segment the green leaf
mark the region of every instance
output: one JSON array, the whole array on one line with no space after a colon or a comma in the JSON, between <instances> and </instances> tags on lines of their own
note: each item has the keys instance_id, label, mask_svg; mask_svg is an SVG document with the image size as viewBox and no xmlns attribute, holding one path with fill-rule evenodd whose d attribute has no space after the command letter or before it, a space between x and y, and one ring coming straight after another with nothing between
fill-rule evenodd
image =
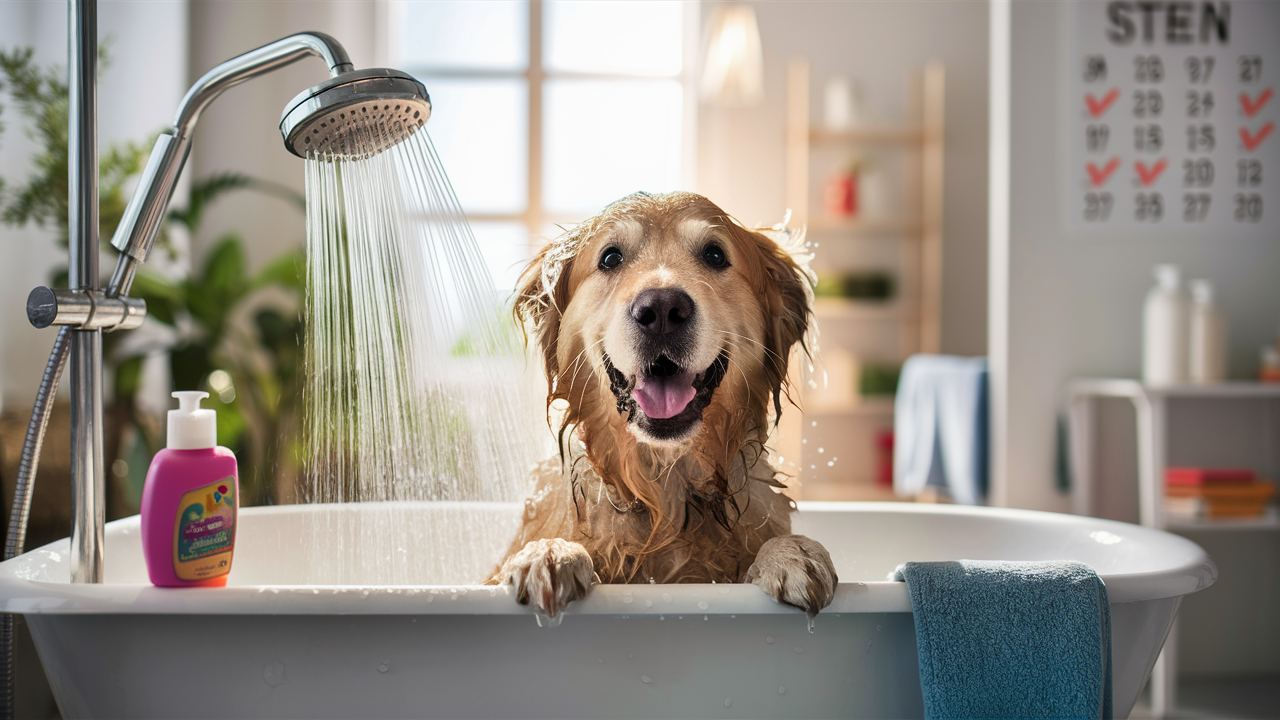
<instances>
[{"instance_id":1,"label":"green leaf","mask_svg":"<svg viewBox=\"0 0 1280 720\"><path fill-rule=\"evenodd\" d=\"M203 343L191 343L172 350L170 361L174 390L204 390L205 379L214 368L210 359L211 355L211 348Z\"/></svg>"},{"instance_id":2,"label":"green leaf","mask_svg":"<svg viewBox=\"0 0 1280 720\"><path fill-rule=\"evenodd\" d=\"M190 200L186 209L172 209L169 214L169 219L185 226L193 235L197 232L207 206L220 196L231 191L251 186L253 179L243 174L227 172L210 176L193 182L190 192Z\"/></svg>"},{"instance_id":3,"label":"green leaf","mask_svg":"<svg viewBox=\"0 0 1280 720\"><path fill-rule=\"evenodd\" d=\"M116 397L126 397L135 394L139 388L144 357L138 356L120 363L115 369L114 384L114 393Z\"/></svg>"},{"instance_id":4,"label":"green leaf","mask_svg":"<svg viewBox=\"0 0 1280 720\"><path fill-rule=\"evenodd\" d=\"M306 256L303 250L295 250L286 253L270 263L253 278L251 286L255 289L269 285L276 285L301 292L305 289Z\"/></svg>"},{"instance_id":5,"label":"green leaf","mask_svg":"<svg viewBox=\"0 0 1280 720\"><path fill-rule=\"evenodd\" d=\"M137 274L130 295L146 300L148 316L170 325L174 324L175 310L185 304L185 288L142 268Z\"/></svg>"},{"instance_id":6,"label":"green leaf","mask_svg":"<svg viewBox=\"0 0 1280 720\"><path fill-rule=\"evenodd\" d=\"M201 275L190 283L187 299L188 308L192 315L210 334L211 338L218 338L233 307L248 291L249 285L245 275L245 261L242 243L236 235L227 235L217 242L210 252Z\"/></svg>"},{"instance_id":7,"label":"green leaf","mask_svg":"<svg viewBox=\"0 0 1280 720\"><path fill-rule=\"evenodd\" d=\"M240 189L250 189L279 197L295 205L305 212L305 197L286 186L239 173L225 172L194 181L191 189L189 205L184 209L170 210L169 219L183 225L194 235L198 232L206 209L216 199L229 192Z\"/></svg>"}]
</instances>

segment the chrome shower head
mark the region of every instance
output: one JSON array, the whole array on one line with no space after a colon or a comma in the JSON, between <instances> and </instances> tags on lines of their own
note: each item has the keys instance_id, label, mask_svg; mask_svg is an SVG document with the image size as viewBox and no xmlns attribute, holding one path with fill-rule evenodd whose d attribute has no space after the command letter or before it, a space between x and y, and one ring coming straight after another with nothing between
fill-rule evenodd
<instances>
[{"instance_id":1,"label":"chrome shower head","mask_svg":"<svg viewBox=\"0 0 1280 720\"><path fill-rule=\"evenodd\" d=\"M287 150L304 159L309 156L355 158L375 155L405 140L422 127L431 114L430 98L423 84L405 73L390 69L369 69L343 73L300 93L284 108L280 128Z\"/></svg>"}]
</instances>

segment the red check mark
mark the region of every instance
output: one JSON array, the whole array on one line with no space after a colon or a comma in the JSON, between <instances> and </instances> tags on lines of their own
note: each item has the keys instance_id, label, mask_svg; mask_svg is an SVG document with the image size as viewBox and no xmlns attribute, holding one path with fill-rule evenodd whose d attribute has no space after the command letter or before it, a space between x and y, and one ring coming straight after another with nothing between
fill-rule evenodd
<instances>
[{"instance_id":1,"label":"red check mark","mask_svg":"<svg viewBox=\"0 0 1280 720\"><path fill-rule=\"evenodd\" d=\"M1085 100L1089 113L1096 118L1103 114L1114 102L1118 98L1120 93L1118 88L1113 88L1100 100L1095 99L1092 94L1086 94Z\"/></svg>"},{"instance_id":2,"label":"red check mark","mask_svg":"<svg viewBox=\"0 0 1280 720\"><path fill-rule=\"evenodd\" d=\"M1243 112L1249 118L1253 118L1256 113L1272 99L1273 93L1272 88L1267 88L1254 99L1250 99L1246 93L1240 93L1240 101Z\"/></svg>"},{"instance_id":3,"label":"red check mark","mask_svg":"<svg viewBox=\"0 0 1280 720\"><path fill-rule=\"evenodd\" d=\"M1149 168L1141 161L1136 161L1134 167L1141 183L1144 187L1148 187L1155 182L1167 167L1167 160L1161 159Z\"/></svg>"},{"instance_id":4,"label":"red check mark","mask_svg":"<svg viewBox=\"0 0 1280 720\"><path fill-rule=\"evenodd\" d=\"M1250 134L1247 128L1243 127L1239 129L1241 140L1247 151L1252 151L1257 147L1270 135L1274 128L1274 122L1269 122L1255 134Z\"/></svg>"},{"instance_id":5,"label":"red check mark","mask_svg":"<svg viewBox=\"0 0 1280 720\"><path fill-rule=\"evenodd\" d=\"M1086 169L1090 177L1092 186L1095 187L1101 187L1107 180L1112 173L1119 167L1120 163L1119 157L1113 157L1104 167L1100 169L1092 162L1087 164Z\"/></svg>"}]
</instances>

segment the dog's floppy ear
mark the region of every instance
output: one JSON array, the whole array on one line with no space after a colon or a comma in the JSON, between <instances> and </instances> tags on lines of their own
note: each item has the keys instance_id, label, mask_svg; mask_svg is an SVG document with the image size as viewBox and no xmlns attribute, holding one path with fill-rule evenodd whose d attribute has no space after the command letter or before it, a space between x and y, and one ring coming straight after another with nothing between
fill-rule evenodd
<instances>
[{"instance_id":1,"label":"dog's floppy ear","mask_svg":"<svg viewBox=\"0 0 1280 720\"><path fill-rule=\"evenodd\" d=\"M591 226L585 223L553 240L536 255L518 279L513 311L518 324L527 331L532 330L534 340L542 352L549 388L548 403L569 389L559 387L558 343L562 314L569 301L569 280L574 259L590 235Z\"/></svg>"},{"instance_id":2,"label":"dog's floppy ear","mask_svg":"<svg viewBox=\"0 0 1280 720\"><path fill-rule=\"evenodd\" d=\"M558 339L563 295L567 294L568 272L562 272L552 279L546 276L548 255L552 253L553 245L549 245L533 258L518 280L513 310L518 324L527 333L532 333L532 338L526 337L536 343L543 356L545 370L550 390L548 402L554 397L559 373L558 362Z\"/></svg>"},{"instance_id":3,"label":"dog's floppy ear","mask_svg":"<svg viewBox=\"0 0 1280 720\"><path fill-rule=\"evenodd\" d=\"M764 290L762 294L766 321L764 345L767 351L765 369L774 399L775 412L779 418L784 390L792 401L788 384L788 362L792 349L798 344L807 357L812 353L812 313L814 276L808 266L811 256L804 251L803 231L775 230L750 231L759 249L762 262Z\"/></svg>"}]
</instances>

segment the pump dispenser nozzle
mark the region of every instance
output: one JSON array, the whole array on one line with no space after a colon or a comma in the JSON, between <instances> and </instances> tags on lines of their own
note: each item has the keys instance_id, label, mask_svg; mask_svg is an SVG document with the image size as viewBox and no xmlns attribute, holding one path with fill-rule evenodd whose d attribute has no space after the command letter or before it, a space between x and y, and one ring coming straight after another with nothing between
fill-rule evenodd
<instances>
[{"instance_id":1,"label":"pump dispenser nozzle","mask_svg":"<svg viewBox=\"0 0 1280 720\"><path fill-rule=\"evenodd\" d=\"M179 400L179 409L168 411L168 431L167 448L181 450L214 448L217 444L216 421L216 414L214 410L200 408L200 400L210 396L206 391L176 391L171 395Z\"/></svg>"}]
</instances>

